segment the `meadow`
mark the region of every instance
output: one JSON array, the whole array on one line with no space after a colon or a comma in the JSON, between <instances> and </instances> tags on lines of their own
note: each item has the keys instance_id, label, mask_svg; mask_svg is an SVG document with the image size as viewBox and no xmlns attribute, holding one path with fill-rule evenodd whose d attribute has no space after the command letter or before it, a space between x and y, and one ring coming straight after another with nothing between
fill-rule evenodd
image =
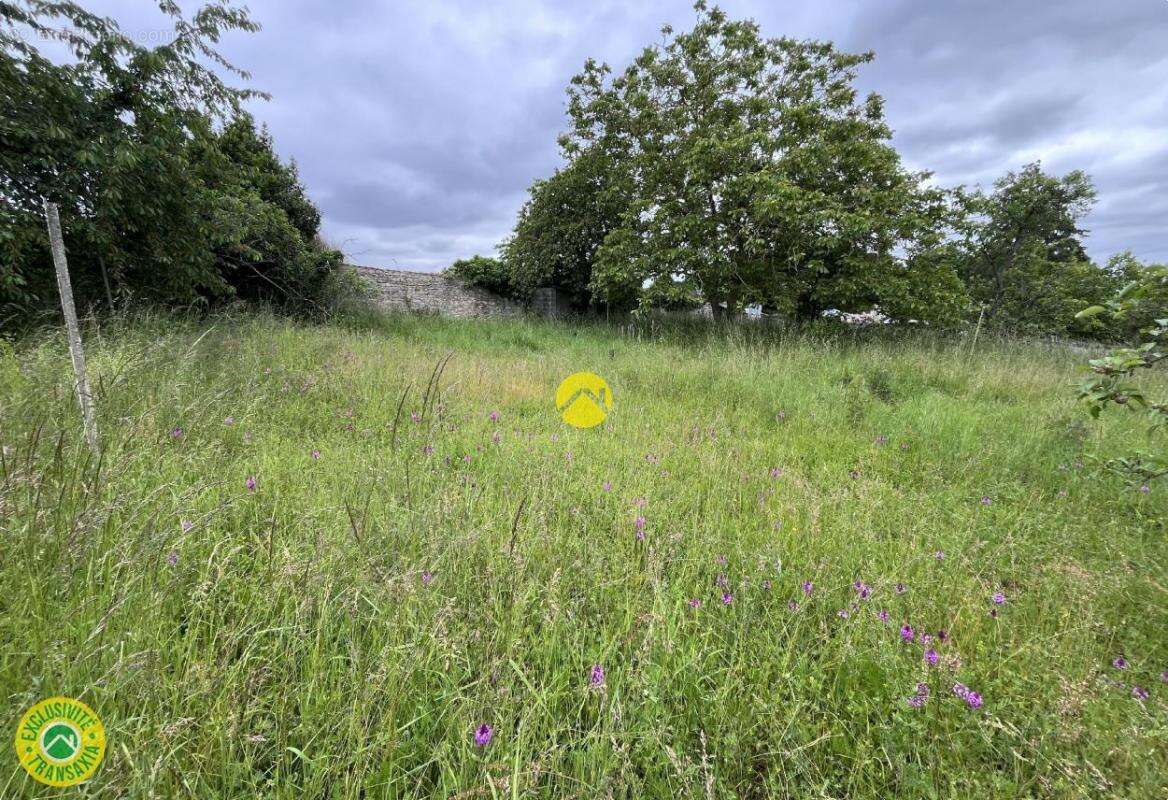
<instances>
[{"instance_id":1,"label":"meadow","mask_svg":"<svg viewBox=\"0 0 1168 800\"><path fill-rule=\"evenodd\" d=\"M1052 345L915 336L794 333L751 327L635 333L613 326L395 316L313 326L255 314L176 319L146 316L88 324L85 334L104 450L95 460L82 439L63 335L52 329L0 345L0 683L5 731L36 701L57 694L83 699L103 717L109 744L103 765L83 789L54 790L31 781L6 749L0 797L177 798L1163 798L1168 780L1168 485L1140 491L1097 469L1095 459L1123 454L1142 435L1134 416L1109 412L1092 422L1073 398L1086 356ZM580 369L599 373L612 387L616 404L604 425L587 431L565 426L552 401L559 380ZM1163 395L1168 376L1149 377Z\"/></svg>"}]
</instances>

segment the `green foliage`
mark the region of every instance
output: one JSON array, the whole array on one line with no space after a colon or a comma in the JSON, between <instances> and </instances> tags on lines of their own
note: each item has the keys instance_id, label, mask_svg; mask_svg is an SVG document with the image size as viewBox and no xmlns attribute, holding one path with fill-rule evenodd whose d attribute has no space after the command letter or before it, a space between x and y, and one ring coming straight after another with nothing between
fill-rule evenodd
<instances>
[{"instance_id":1,"label":"green foliage","mask_svg":"<svg viewBox=\"0 0 1168 800\"><path fill-rule=\"evenodd\" d=\"M500 259L478 255L466 259L456 260L444 273L464 281L469 284L483 288L503 296L515 296L517 292L512 283L512 277L506 265Z\"/></svg>"},{"instance_id":2,"label":"green foliage","mask_svg":"<svg viewBox=\"0 0 1168 800\"><path fill-rule=\"evenodd\" d=\"M595 302L593 267L600 247L608 235L618 228L629 203L628 192L620 173L598 148L581 153L548 179L537 181L530 190L530 197L521 210L514 233L503 245L502 252L516 290L527 297L534 289L544 286L556 287L565 293L577 310L585 310ZM606 285L599 294L609 306L629 307L640 285Z\"/></svg>"},{"instance_id":3,"label":"green foliage","mask_svg":"<svg viewBox=\"0 0 1168 800\"><path fill-rule=\"evenodd\" d=\"M1168 474L1168 444L1163 437L1168 424L1168 396L1150 400L1135 379L1138 372L1154 368L1162 362L1168 362L1168 313L1162 318L1155 319L1141 331L1144 341L1137 346L1118 349L1104 357L1090 361L1093 375L1080 385L1079 396L1087 405L1092 416L1096 417L1111 404L1142 411L1146 416L1148 428L1147 435L1156 445L1154 452L1140 452L1106 462L1106 466L1136 482L1145 484ZM1132 281L1104 306L1092 306L1079 312L1080 319L1092 320L1110 316L1125 325L1130 314L1139 318L1155 309L1163 309L1168 293L1168 266L1156 265L1140 268ZM1129 257L1123 259L1128 268L1134 260Z\"/></svg>"},{"instance_id":4,"label":"green foliage","mask_svg":"<svg viewBox=\"0 0 1168 800\"><path fill-rule=\"evenodd\" d=\"M59 204L75 293L81 308L132 300L170 304L206 303L238 297L309 309L341 261L315 241L320 218L300 187L294 167L280 163L266 134L259 134L239 104L258 93L228 86L208 64L245 79L213 49L226 32L257 30L245 12L218 3L198 9L188 20L170 1L160 6L173 22L174 36L169 42L148 49L124 35L113 21L89 13L74 2L0 2L0 62L0 253L0 306L17 315L55 304L55 289L44 228L42 200ZM64 40L73 55L68 63L53 63L32 44L38 38Z\"/></svg>"},{"instance_id":5,"label":"green foliage","mask_svg":"<svg viewBox=\"0 0 1168 800\"><path fill-rule=\"evenodd\" d=\"M64 341L53 331L0 348L0 677L8 737L23 709L52 694L78 695L102 715L111 745L92 783L50 792L23 775L6 740L3 798L378 800L453 798L980 800L1161 799L1167 770L1168 640L1167 493L1117 490L1116 481L1076 466L1078 456L1122 453L1139 420L1107 414L1087 445L1065 435L1076 363L1065 350L984 340L975 351L927 332L879 330L864 344L750 326L688 342L633 337L615 327L393 315L359 330L241 314L167 316L109 320L86 339L105 447L101 465L92 462L80 433ZM595 368L614 388L615 409L602 428L579 432L561 422L551 396L564 375ZM935 636L936 667L897 633L904 622ZM985 706L974 711L951 692L958 681L981 693ZM476 748L471 732L484 721L495 728L490 746ZM1168 391L1168 375L1147 370L1148 394ZM919 682L932 688L923 708L908 707ZM604 665L604 686L589 688L592 665ZM718 581L723 573L734 600L724 606ZM634 517L645 517L644 542L635 537Z\"/></svg>"},{"instance_id":6,"label":"green foliage","mask_svg":"<svg viewBox=\"0 0 1168 800\"><path fill-rule=\"evenodd\" d=\"M879 96L858 100L853 85L857 68L873 56L843 54L827 43L763 38L753 21L731 21L721 10L697 3L698 20L692 31L676 35L666 28L664 44L648 48L615 78L608 66L590 60L569 87L570 132L560 140L570 164L591 163L584 173L608 175L605 186L569 193L554 205L566 217L591 190L605 192L604 214L584 213L605 223L586 225L571 265L589 264L591 290L602 299L625 301L640 294L642 286L682 279L696 286L719 314L757 302L795 318L814 318L824 310L865 311L877 304L892 315L940 322L954 319L964 307L964 293L941 241L949 211L943 193L924 187L925 175L905 172L892 145ZM569 250L553 230L550 250Z\"/></svg>"},{"instance_id":7,"label":"green foliage","mask_svg":"<svg viewBox=\"0 0 1168 800\"><path fill-rule=\"evenodd\" d=\"M304 311L320 309L343 264L340 252L324 247L319 240L320 215L301 186L295 164L283 164L275 154L267 131L257 131L250 115L239 114L214 138L203 153L206 185L214 188L211 233L218 270L239 299L277 304Z\"/></svg>"},{"instance_id":8,"label":"green foliage","mask_svg":"<svg viewBox=\"0 0 1168 800\"><path fill-rule=\"evenodd\" d=\"M1091 315L1093 321L1102 321L1115 338L1129 343L1139 341L1145 331L1155 326L1158 319L1168 318L1168 281L1164 280L1166 265L1140 263L1129 251L1113 256L1108 262L1107 271L1122 290L1117 293L1122 295L1122 305L1117 309L1118 313Z\"/></svg>"},{"instance_id":9,"label":"green foliage","mask_svg":"<svg viewBox=\"0 0 1168 800\"><path fill-rule=\"evenodd\" d=\"M985 310L985 321L990 325L1025 333L1096 335L1105 338L1110 331L1075 317L1085 305L1102 302L1120 288L1113 274L1092 264L1082 246L1080 222L1095 200L1095 190L1088 176L1076 170L1060 178L1045 173L1037 162L997 180L992 194L976 193L965 198L969 218L962 247L961 273L975 302Z\"/></svg>"}]
</instances>

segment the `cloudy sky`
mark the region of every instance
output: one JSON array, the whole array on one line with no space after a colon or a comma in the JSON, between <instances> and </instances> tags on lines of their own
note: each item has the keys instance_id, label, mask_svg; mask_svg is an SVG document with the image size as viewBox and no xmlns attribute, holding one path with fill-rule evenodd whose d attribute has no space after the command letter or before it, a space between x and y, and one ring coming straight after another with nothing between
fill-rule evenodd
<instances>
[{"instance_id":1,"label":"cloudy sky","mask_svg":"<svg viewBox=\"0 0 1168 800\"><path fill-rule=\"evenodd\" d=\"M271 129L282 156L295 158L311 195L322 209L327 237L357 264L440 270L457 258L488 252L508 233L532 179L547 175L560 163L555 138L564 127L564 86L589 56L623 67L645 44L658 40L662 23L688 29L694 16L689 0L497 0L252 0L248 5L262 32L225 39L222 49L233 62L252 73L254 85L274 95L252 110ZM932 170L941 185L987 184L1008 170L1038 158L1055 173L1084 168L1096 181L1100 199L1088 222L1088 249L1097 260L1127 248L1143 259L1168 261L1168 0L986 0L962 3L952 0L834 0L724 0L720 5L734 16L755 18L766 35L829 39L850 50L874 50L878 58L861 73L861 89L883 94L896 145L911 168ZM149 39L160 27L150 0L87 0L83 5L119 20L126 31Z\"/></svg>"}]
</instances>

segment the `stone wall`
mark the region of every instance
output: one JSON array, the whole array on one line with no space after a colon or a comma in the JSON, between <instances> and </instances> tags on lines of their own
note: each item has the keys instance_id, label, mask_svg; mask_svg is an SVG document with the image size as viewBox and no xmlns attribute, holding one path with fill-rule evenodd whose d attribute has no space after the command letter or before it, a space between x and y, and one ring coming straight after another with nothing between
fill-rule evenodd
<instances>
[{"instance_id":1,"label":"stone wall","mask_svg":"<svg viewBox=\"0 0 1168 800\"><path fill-rule=\"evenodd\" d=\"M518 314L524 310L521 305L478 288L469 286L460 281L435 273L427 273L366 267L354 267L357 273L372 285L376 302L385 309L447 314L460 317L473 317Z\"/></svg>"},{"instance_id":2,"label":"stone wall","mask_svg":"<svg viewBox=\"0 0 1168 800\"><path fill-rule=\"evenodd\" d=\"M552 286L535 289L531 301L531 307L534 312L542 316L553 318L560 318L572 315L572 309L566 294Z\"/></svg>"}]
</instances>

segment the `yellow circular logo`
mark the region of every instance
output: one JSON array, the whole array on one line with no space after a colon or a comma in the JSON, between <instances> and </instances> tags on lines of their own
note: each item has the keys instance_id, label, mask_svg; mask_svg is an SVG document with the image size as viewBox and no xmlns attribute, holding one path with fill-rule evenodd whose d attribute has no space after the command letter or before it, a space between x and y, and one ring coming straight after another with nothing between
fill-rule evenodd
<instances>
[{"instance_id":1,"label":"yellow circular logo","mask_svg":"<svg viewBox=\"0 0 1168 800\"><path fill-rule=\"evenodd\" d=\"M71 698L54 697L38 703L26 712L17 729L15 743L18 759L24 768L35 780L53 787L67 787L85 782L93 776L104 755L106 743L104 727L98 715L85 703Z\"/></svg>"},{"instance_id":2,"label":"yellow circular logo","mask_svg":"<svg viewBox=\"0 0 1168 800\"><path fill-rule=\"evenodd\" d=\"M598 376L589 372L577 372L564 379L557 389L555 397L556 406L566 423L578 428L591 428L604 422L613 402L611 390L606 382Z\"/></svg>"}]
</instances>

